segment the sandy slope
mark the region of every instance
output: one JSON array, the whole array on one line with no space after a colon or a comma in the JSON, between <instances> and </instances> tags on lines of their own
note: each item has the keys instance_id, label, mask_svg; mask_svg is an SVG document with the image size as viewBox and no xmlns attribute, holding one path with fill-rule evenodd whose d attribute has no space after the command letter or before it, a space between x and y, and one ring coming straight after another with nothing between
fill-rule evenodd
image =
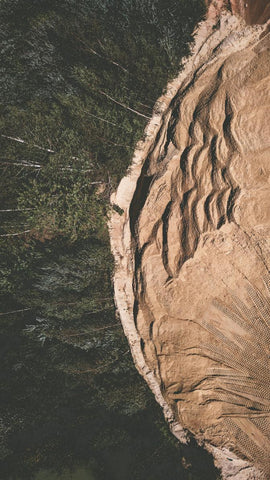
<instances>
[{"instance_id":1,"label":"sandy slope","mask_svg":"<svg viewBox=\"0 0 270 480\"><path fill-rule=\"evenodd\" d=\"M270 428L266 406L266 421L255 421L250 414L258 399L244 391L245 400L240 401L238 393L220 391L220 377L209 373L218 365L227 366L225 354L249 349L251 334L240 324L217 312L211 305L216 297L226 305L231 303L231 291L247 303L251 301L246 292L247 281L263 291L263 278L269 269L270 232L269 177L269 70L269 37L266 26L248 27L238 18L223 12L218 28L212 15L197 31L193 54L186 62L183 71L168 87L167 93L157 101L153 117L146 130L144 140L138 144L129 173L121 182L111 201L123 210L123 214L114 213L110 222L111 244L116 263L115 280L115 298L125 332L129 340L135 363L161 405L175 435L183 442L188 442L191 434L212 453L225 478L248 479L269 478ZM224 338L231 330L246 341L231 347L233 332L224 347ZM222 361L218 361L213 354L206 355L205 350L208 344L224 353ZM264 357L268 362L268 349Z\"/></svg>"}]
</instances>

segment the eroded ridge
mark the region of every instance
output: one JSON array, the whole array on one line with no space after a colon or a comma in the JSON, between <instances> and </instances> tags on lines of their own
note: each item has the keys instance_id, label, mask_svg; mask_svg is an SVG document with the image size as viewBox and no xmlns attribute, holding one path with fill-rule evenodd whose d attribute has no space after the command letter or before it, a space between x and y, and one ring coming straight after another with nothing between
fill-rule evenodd
<instances>
[{"instance_id":1,"label":"eroded ridge","mask_svg":"<svg viewBox=\"0 0 270 480\"><path fill-rule=\"evenodd\" d=\"M202 234L220 229L225 223L234 221L233 207L241 189L230 170L231 163L240 151L231 126L234 119L234 112L231 100L226 90L226 82L222 82L222 71L225 66L224 62L219 68L211 84L204 87L192 112L188 112L191 119L186 132L181 132L181 119L186 117L185 106L178 100L177 105L172 112L172 118L168 126L169 134L167 141L171 150L169 157L171 162L169 179L167 173L167 165L168 157L163 155L157 159L156 174L151 173L151 162L148 170L149 174L145 173L142 180L144 184L149 183L147 201L139 211L139 219L131 213L130 220L134 230L133 234L138 240L137 255L140 259L144 251L154 240L158 243L162 258L164 268L170 278L176 277L185 261L193 257ZM219 102L220 116L219 126L215 118L211 118L210 111ZM182 134L188 134L187 146L182 148ZM175 232L175 219L178 223L177 234L172 237L169 232ZM152 203L153 210L149 216L149 208ZM166 201L161 202L166 194ZM158 207L162 203L162 211ZM147 222L146 234L144 226Z\"/></svg>"},{"instance_id":2,"label":"eroded ridge","mask_svg":"<svg viewBox=\"0 0 270 480\"><path fill-rule=\"evenodd\" d=\"M220 316L212 305L215 298L225 305L231 302L231 292L245 304L251 301L245 289L248 281L256 292L263 288L263 279L269 271L270 256L269 133L270 120L269 113L270 94L269 81L270 63L268 26L245 27L236 18L226 14L221 19L220 29L215 31L209 23L200 27L193 55L180 76L169 87L168 94L157 103L155 114L146 131L146 140L138 146L130 173L121 183L114 200L124 211L123 215L114 214L111 224L112 249L117 263L115 282L116 300L124 328L129 340L136 365L149 384L163 408L175 434L184 442L191 435L213 452L224 478L247 479L269 478L270 434L267 423L258 417L247 418L253 442L244 439L242 397L219 386L220 376L208 374L218 368L225 372L228 341L223 342L225 333L232 326L226 315ZM237 348L246 351L255 332L245 329L235 322ZM213 351L220 351L220 357L205 353L204 345L212 345ZM236 368L245 388L249 388L249 378L243 379ZM254 403L245 410L245 416L259 404ZM266 453L262 454L261 447L265 437ZM270 333L263 338L266 345Z\"/></svg>"}]
</instances>

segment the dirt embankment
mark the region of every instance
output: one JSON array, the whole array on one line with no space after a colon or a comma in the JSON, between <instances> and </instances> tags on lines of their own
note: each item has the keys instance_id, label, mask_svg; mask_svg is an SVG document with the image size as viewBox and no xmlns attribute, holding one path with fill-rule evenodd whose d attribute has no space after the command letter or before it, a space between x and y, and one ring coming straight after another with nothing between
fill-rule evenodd
<instances>
[{"instance_id":1,"label":"dirt embankment","mask_svg":"<svg viewBox=\"0 0 270 480\"><path fill-rule=\"evenodd\" d=\"M156 104L153 116L145 132L145 139L138 144L129 173L121 182L112 200L124 213L113 213L110 225L111 244L116 263L115 278L115 298L125 332L129 340L135 364L151 388L177 438L187 444L192 436L212 453L224 479L253 480L270 479L270 395L269 386L270 302L264 282L270 266L270 224L269 183L270 169L269 119L270 94L269 79L270 65L268 25L247 26L243 20L223 12L217 24L211 15L198 27L192 56L186 61L182 72L168 87L167 92ZM212 306L216 297L219 303L217 307Z\"/></svg>"},{"instance_id":2,"label":"dirt embankment","mask_svg":"<svg viewBox=\"0 0 270 480\"><path fill-rule=\"evenodd\" d=\"M223 9L227 9L232 13L240 16L245 20L248 25L261 24L265 23L270 17L270 5L269 0L215 0L217 1L210 0L206 0L206 4L209 9L209 14L211 17L219 15Z\"/></svg>"}]
</instances>

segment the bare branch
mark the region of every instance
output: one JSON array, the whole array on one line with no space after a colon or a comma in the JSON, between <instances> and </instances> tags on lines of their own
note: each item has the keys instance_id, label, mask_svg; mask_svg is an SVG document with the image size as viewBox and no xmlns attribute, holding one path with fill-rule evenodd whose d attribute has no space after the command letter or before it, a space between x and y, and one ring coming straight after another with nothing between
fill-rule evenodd
<instances>
[{"instance_id":1,"label":"bare branch","mask_svg":"<svg viewBox=\"0 0 270 480\"><path fill-rule=\"evenodd\" d=\"M34 168L39 170L45 167L39 164L35 164L28 162L23 162L25 161L17 162L3 161L2 162L0 158L0 168L3 164L3 166L7 165L12 166L21 166L23 171L24 166L25 167ZM60 170L63 171L72 171L70 172L77 171L70 166L66 166L68 167L61 167ZM82 173L86 173L94 170L92 169L85 169L87 170L82 170L81 169ZM89 164L92 165L92 163Z\"/></svg>"},{"instance_id":2,"label":"bare branch","mask_svg":"<svg viewBox=\"0 0 270 480\"><path fill-rule=\"evenodd\" d=\"M1 134L1 137L17 142L23 144L29 145L29 143L22 139L18 137L12 137L7 135ZM54 150L45 148L40 146L36 144L32 145L36 148L38 148L40 150L45 151L49 153L55 153L55 151Z\"/></svg>"},{"instance_id":3,"label":"bare branch","mask_svg":"<svg viewBox=\"0 0 270 480\"><path fill-rule=\"evenodd\" d=\"M111 306L110 306L99 309L87 312L84 312L84 315L89 315L105 311L112 310L116 307L113 305Z\"/></svg>"},{"instance_id":4,"label":"bare branch","mask_svg":"<svg viewBox=\"0 0 270 480\"><path fill-rule=\"evenodd\" d=\"M24 209L6 209L0 210L0 213L5 212L20 212L24 211L35 210L31 208L26 208Z\"/></svg>"},{"instance_id":5,"label":"bare branch","mask_svg":"<svg viewBox=\"0 0 270 480\"><path fill-rule=\"evenodd\" d=\"M89 112L85 110L84 111L84 112L93 117L105 123L107 123L117 127L121 129L123 129L123 127L120 127L122 126L116 124L116 123L109 121L103 118Z\"/></svg>"},{"instance_id":6,"label":"bare branch","mask_svg":"<svg viewBox=\"0 0 270 480\"><path fill-rule=\"evenodd\" d=\"M4 161L6 162L1 162L2 165L19 166L26 167L35 168L39 169L43 167L39 164L33 164L26 162L10 162Z\"/></svg>"},{"instance_id":7,"label":"bare branch","mask_svg":"<svg viewBox=\"0 0 270 480\"><path fill-rule=\"evenodd\" d=\"M86 45L84 41L76 35L72 35L84 46L84 50L87 51L88 51L96 56L97 56L102 59L105 60L119 68L126 73L130 74L129 73L129 71L124 67L120 64L112 60L106 56L100 54L92 48Z\"/></svg>"},{"instance_id":8,"label":"bare branch","mask_svg":"<svg viewBox=\"0 0 270 480\"><path fill-rule=\"evenodd\" d=\"M5 312L0 313L0 316L4 316L9 314L18 313L26 311L32 310L32 308L27 308L18 310L13 311Z\"/></svg>"},{"instance_id":9,"label":"bare branch","mask_svg":"<svg viewBox=\"0 0 270 480\"><path fill-rule=\"evenodd\" d=\"M110 100L117 104L123 108L124 108L140 116L149 120L152 118L150 117L145 115L139 112L116 100L112 97L106 93L102 91L99 91L99 93L103 95Z\"/></svg>"},{"instance_id":10,"label":"bare branch","mask_svg":"<svg viewBox=\"0 0 270 480\"><path fill-rule=\"evenodd\" d=\"M23 234L28 233L32 230L25 230L25 231L13 233L7 234L1 234L0 237L9 237L16 236L25 235Z\"/></svg>"},{"instance_id":11,"label":"bare branch","mask_svg":"<svg viewBox=\"0 0 270 480\"><path fill-rule=\"evenodd\" d=\"M103 181L97 181L93 182L89 182L88 185L105 184L104 183Z\"/></svg>"},{"instance_id":12,"label":"bare branch","mask_svg":"<svg viewBox=\"0 0 270 480\"><path fill-rule=\"evenodd\" d=\"M14 137L2 134L1 133L1 137L17 142L21 144L30 145L30 143L18 137ZM58 153L54 150L50 149L43 147L42 147L36 144L33 144L34 147L40 150L44 151L48 153L53 154ZM75 156L70 157L74 160L78 160L79 158Z\"/></svg>"},{"instance_id":13,"label":"bare branch","mask_svg":"<svg viewBox=\"0 0 270 480\"><path fill-rule=\"evenodd\" d=\"M139 104L140 104L151 111L153 110L153 107L150 106L145 104L140 101L139 100Z\"/></svg>"},{"instance_id":14,"label":"bare branch","mask_svg":"<svg viewBox=\"0 0 270 480\"><path fill-rule=\"evenodd\" d=\"M116 328L120 328L121 326L121 324L117 324L119 323L105 326L98 328L94 328L93 331L100 331L108 329ZM64 336L69 338L70 337L77 337L81 336L90 335L91 332L82 332L84 333L80 333L66 334L64 332Z\"/></svg>"}]
</instances>

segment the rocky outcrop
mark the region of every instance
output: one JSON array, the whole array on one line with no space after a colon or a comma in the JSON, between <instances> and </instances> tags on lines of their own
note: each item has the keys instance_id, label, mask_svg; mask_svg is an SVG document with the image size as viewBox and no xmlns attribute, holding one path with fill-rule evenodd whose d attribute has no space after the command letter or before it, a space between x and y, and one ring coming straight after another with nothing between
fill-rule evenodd
<instances>
[{"instance_id":1,"label":"rocky outcrop","mask_svg":"<svg viewBox=\"0 0 270 480\"><path fill-rule=\"evenodd\" d=\"M145 139L137 145L131 168L112 198L112 203L118 206L111 219L110 226L111 244L116 263L115 278L115 298L125 332L129 340L135 363L161 405L174 433L180 441L188 443L191 436L211 452L224 478L245 479L270 478L270 395L268 378L270 325L269 296L266 283L270 260L269 132L270 68L268 25L248 26L239 18L224 12L216 25L212 17L198 27L192 56L185 62L182 72L168 87L167 93L156 102L154 114L145 132Z\"/></svg>"}]
</instances>

